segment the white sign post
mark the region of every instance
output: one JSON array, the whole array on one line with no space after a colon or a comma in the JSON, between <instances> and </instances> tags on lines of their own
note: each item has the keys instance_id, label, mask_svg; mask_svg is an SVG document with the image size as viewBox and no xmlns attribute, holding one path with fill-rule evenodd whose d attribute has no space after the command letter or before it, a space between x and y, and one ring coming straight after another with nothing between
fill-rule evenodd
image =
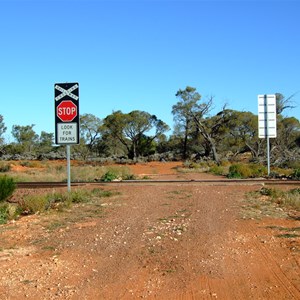
<instances>
[{"instance_id":1,"label":"white sign post","mask_svg":"<svg viewBox=\"0 0 300 300\"><path fill-rule=\"evenodd\" d=\"M270 147L269 138L277 138L276 109L276 95L258 95L258 122L259 138L267 138L267 155L268 171L268 175L270 175Z\"/></svg>"}]
</instances>

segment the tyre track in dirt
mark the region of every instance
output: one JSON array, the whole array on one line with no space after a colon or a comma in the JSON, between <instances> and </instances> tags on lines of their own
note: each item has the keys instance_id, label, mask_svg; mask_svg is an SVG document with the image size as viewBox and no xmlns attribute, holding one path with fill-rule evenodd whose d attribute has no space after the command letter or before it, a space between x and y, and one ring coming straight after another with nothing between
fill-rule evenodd
<instances>
[{"instance_id":1,"label":"tyre track in dirt","mask_svg":"<svg viewBox=\"0 0 300 300\"><path fill-rule=\"evenodd\" d=\"M292 265L292 260L282 259L290 253L274 239L270 229L260 228L264 223L254 220L242 220L239 215L241 200L246 192L257 190L257 186L249 185L239 186L184 184L179 182L166 185L104 185L102 189L118 191L119 195L103 200L95 206L86 204L74 208L68 218L64 215L49 221L46 216L34 216L24 221L16 222L8 231L2 226L1 248L8 256L3 255L2 266L0 270L0 295L2 299L12 300L33 299L70 299L74 300L117 299L300 299L299 291L300 283L292 278L300 275L299 265ZM101 203L101 210L97 217L94 213ZM53 224L61 224L57 229Z\"/></svg>"},{"instance_id":2,"label":"tyre track in dirt","mask_svg":"<svg viewBox=\"0 0 300 300\"><path fill-rule=\"evenodd\" d=\"M300 299L299 284L299 280L295 284L292 277L299 278L299 267L290 270L291 263L284 270L280 265L284 257L276 250L283 250L278 248L278 244L273 245L274 237L269 237L257 235L257 227L253 225L253 222L245 221L242 228L239 226L238 230L231 233L224 249L226 251L223 255L224 260L220 258L218 266L220 269L219 276L202 276L199 280L199 285L202 289L190 298L195 299L290 299ZM218 252L217 256L223 256Z\"/></svg>"},{"instance_id":3,"label":"tyre track in dirt","mask_svg":"<svg viewBox=\"0 0 300 300\"><path fill-rule=\"evenodd\" d=\"M287 291L287 296L290 295L289 299L300 299L300 288L298 285L298 287L287 277L285 273L280 266L278 262L278 259L275 258L275 254L270 251L269 247L266 247L264 243L259 243L256 238L254 242L262 257L265 268L268 268L269 272L275 279L278 283L278 287L279 286ZM248 224L248 228L253 232L256 230L252 224Z\"/></svg>"}]
</instances>

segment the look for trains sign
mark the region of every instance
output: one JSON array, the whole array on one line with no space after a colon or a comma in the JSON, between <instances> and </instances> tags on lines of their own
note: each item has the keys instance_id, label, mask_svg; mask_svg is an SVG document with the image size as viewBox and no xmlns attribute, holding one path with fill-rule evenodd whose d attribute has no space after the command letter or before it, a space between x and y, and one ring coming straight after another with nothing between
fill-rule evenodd
<instances>
[{"instance_id":1,"label":"look for trains sign","mask_svg":"<svg viewBox=\"0 0 300 300\"><path fill-rule=\"evenodd\" d=\"M54 85L55 97L55 137L56 144L79 144L79 83L58 83Z\"/></svg>"}]
</instances>

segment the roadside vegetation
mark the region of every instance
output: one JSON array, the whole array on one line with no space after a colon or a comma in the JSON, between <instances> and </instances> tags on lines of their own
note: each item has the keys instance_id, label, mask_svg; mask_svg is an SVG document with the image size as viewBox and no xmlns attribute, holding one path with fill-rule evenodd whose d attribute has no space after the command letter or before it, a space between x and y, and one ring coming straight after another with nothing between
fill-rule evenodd
<instances>
[{"instance_id":1,"label":"roadside vegetation","mask_svg":"<svg viewBox=\"0 0 300 300\"><path fill-rule=\"evenodd\" d=\"M16 182L67 182L66 160L62 160L53 162L49 161L12 161L0 162L0 170L2 166L2 174L11 178ZM183 162L181 167L177 167L176 170L179 173L208 173L219 176L235 179L258 178L267 178L267 167L260 163L238 162L231 162L228 160L223 160L218 164L211 160L198 162L189 160ZM91 163L83 161L76 161L71 162L71 178L72 182L103 182L127 180L147 179L147 177L140 178L134 175L127 164L116 164L108 165L95 162ZM269 178L280 179L285 179L300 180L300 168L294 168L287 167L283 168L277 167L272 167ZM22 172L16 172L17 169Z\"/></svg>"},{"instance_id":2,"label":"roadside vegetation","mask_svg":"<svg viewBox=\"0 0 300 300\"><path fill-rule=\"evenodd\" d=\"M264 187L257 191L248 193L243 203L242 216L245 219L259 219L264 217L293 218L299 219L300 205L300 188L295 188L287 190L283 190L276 188L270 188Z\"/></svg>"},{"instance_id":3,"label":"roadside vegetation","mask_svg":"<svg viewBox=\"0 0 300 300\"><path fill-rule=\"evenodd\" d=\"M6 169L2 173L14 179L15 182L66 182L67 180L66 161L59 161L53 164L47 161L10 161L8 162L2 162L3 169ZM115 165L109 166L95 163L91 164L79 161L73 163L71 170L71 174L72 182L86 182L105 181L122 180L135 179L135 177L126 165ZM22 170L22 172L15 172L15 170Z\"/></svg>"},{"instance_id":4,"label":"roadside vegetation","mask_svg":"<svg viewBox=\"0 0 300 300\"><path fill-rule=\"evenodd\" d=\"M212 161L201 162L187 161L184 162L182 167L177 168L177 171L181 173L200 173L204 172L216 175L234 179L260 178L267 178L268 176L267 171L267 167L263 165L258 163L236 162L231 162L227 160L223 160L218 164ZM300 168L292 169L294 168L285 168L273 167L271 172L269 178L277 178L299 180L300 178Z\"/></svg>"},{"instance_id":5,"label":"roadside vegetation","mask_svg":"<svg viewBox=\"0 0 300 300\"><path fill-rule=\"evenodd\" d=\"M4 224L8 221L17 219L23 215L38 214L50 212L62 212L74 205L78 205L86 203L98 202L102 198L110 197L118 194L118 192L112 191L107 191L97 188L91 190L85 189L77 189L70 192L57 192L29 194L22 195L17 201L11 202L7 201L12 194L12 192L15 188L15 182L10 178L4 177L0 179L0 188L5 185L7 194L1 193L0 204L0 224Z\"/></svg>"}]
</instances>

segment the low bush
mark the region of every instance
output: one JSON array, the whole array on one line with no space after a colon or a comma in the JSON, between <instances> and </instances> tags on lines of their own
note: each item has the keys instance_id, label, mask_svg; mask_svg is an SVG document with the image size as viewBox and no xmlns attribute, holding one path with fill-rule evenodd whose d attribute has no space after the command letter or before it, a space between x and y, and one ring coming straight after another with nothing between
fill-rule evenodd
<instances>
[{"instance_id":1,"label":"low bush","mask_svg":"<svg viewBox=\"0 0 300 300\"><path fill-rule=\"evenodd\" d=\"M300 167L299 169L295 169L293 173L291 175L292 179L299 180L300 180Z\"/></svg>"},{"instance_id":2,"label":"low bush","mask_svg":"<svg viewBox=\"0 0 300 300\"><path fill-rule=\"evenodd\" d=\"M11 169L11 165L7 163L2 163L4 162L0 163L0 172L5 173L5 172L9 172Z\"/></svg>"},{"instance_id":3,"label":"low bush","mask_svg":"<svg viewBox=\"0 0 300 300\"><path fill-rule=\"evenodd\" d=\"M138 178L133 174L125 174L122 179L125 180L135 180Z\"/></svg>"},{"instance_id":4,"label":"low bush","mask_svg":"<svg viewBox=\"0 0 300 300\"><path fill-rule=\"evenodd\" d=\"M272 198L278 198L282 196L283 194L283 192L277 189L272 188L268 188L264 187L262 189L261 187L260 193L261 195L268 196Z\"/></svg>"},{"instance_id":5,"label":"low bush","mask_svg":"<svg viewBox=\"0 0 300 300\"><path fill-rule=\"evenodd\" d=\"M30 214L41 213L47 211L51 209L60 210L67 208L73 203L77 204L89 202L95 198L105 197L109 197L118 193L110 191L104 191L100 189L93 189L92 191L80 189L69 192L61 193L53 193L37 195L28 195L23 198L19 203L19 207L23 214Z\"/></svg>"},{"instance_id":6,"label":"low bush","mask_svg":"<svg viewBox=\"0 0 300 300\"><path fill-rule=\"evenodd\" d=\"M102 174L101 181L108 182L118 179L119 175L118 177L118 174L112 171L107 171L103 176Z\"/></svg>"},{"instance_id":7,"label":"low bush","mask_svg":"<svg viewBox=\"0 0 300 300\"><path fill-rule=\"evenodd\" d=\"M261 195L267 196L271 202L275 203L280 206L286 208L299 209L300 207L300 190L299 188L288 190L290 191L284 191L273 188L266 188L264 187L259 191Z\"/></svg>"},{"instance_id":8,"label":"low bush","mask_svg":"<svg viewBox=\"0 0 300 300\"><path fill-rule=\"evenodd\" d=\"M19 203L19 205L22 210L23 214L31 214L40 213L45 211L51 207L50 202L47 196L43 195L26 195Z\"/></svg>"},{"instance_id":9,"label":"low bush","mask_svg":"<svg viewBox=\"0 0 300 300\"><path fill-rule=\"evenodd\" d=\"M7 221L8 217L8 213L7 204L3 205L4 204L0 205L0 224L5 224Z\"/></svg>"},{"instance_id":10,"label":"low bush","mask_svg":"<svg viewBox=\"0 0 300 300\"><path fill-rule=\"evenodd\" d=\"M0 177L0 202L3 201L7 200L13 193L14 192L16 187L15 183L13 179L7 176L2 176L4 177Z\"/></svg>"},{"instance_id":11,"label":"low bush","mask_svg":"<svg viewBox=\"0 0 300 300\"><path fill-rule=\"evenodd\" d=\"M229 167L228 179L229 178L236 178L240 179L241 178L245 178L250 177L251 174L249 168L248 168L243 164L234 164Z\"/></svg>"},{"instance_id":12,"label":"low bush","mask_svg":"<svg viewBox=\"0 0 300 300\"><path fill-rule=\"evenodd\" d=\"M267 173L266 167L256 164L242 164L238 163L230 166L229 169L228 178L255 178L265 176Z\"/></svg>"},{"instance_id":13,"label":"low bush","mask_svg":"<svg viewBox=\"0 0 300 300\"><path fill-rule=\"evenodd\" d=\"M89 201L91 197L91 193L89 191L85 190L75 190L71 192L69 196L70 197L70 201L74 203L84 203Z\"/></svg>"},{"instance_id":14,"label":"low bush","mask_svg":"<svg viewBox=\"0 0 300 300\"><path fill-rule=\"evenodd\" d=\"M225 167L220 165L215 165L211 167L210 166L209 173L211 173L215 175L225 175L226 173Z\"/></svg>"},{"instance_id":15,"label":"low bush","mask_svg":"<svg viewBox=\"0 0 300 300\"><path fill-rule=\"evenodd\" d=\"M0 224L6 224L8 220L12 220L18 218L22 212L22 210L17 205L9 203L3 203L1 204L0 205Z\"/></svg>"}]
</instances>

